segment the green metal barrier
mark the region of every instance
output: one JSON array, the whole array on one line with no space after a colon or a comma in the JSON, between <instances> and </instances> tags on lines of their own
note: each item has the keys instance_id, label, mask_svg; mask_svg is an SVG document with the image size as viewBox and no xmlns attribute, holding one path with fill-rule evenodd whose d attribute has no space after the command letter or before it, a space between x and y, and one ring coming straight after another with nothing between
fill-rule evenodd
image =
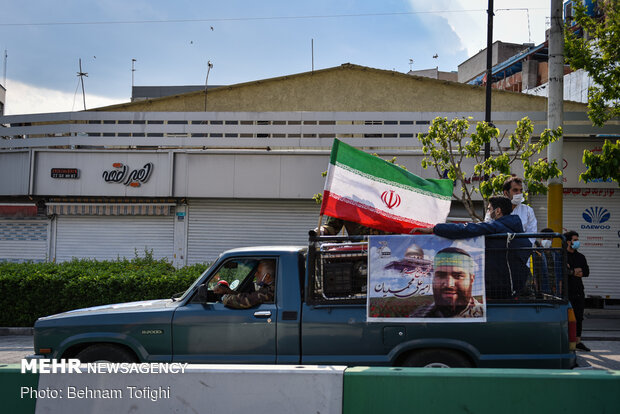
<instances>
[{"instance_id":1,"label":"green metal barrier","mask_svg":"<svg viewBox=\"0 0 620 414\"><path fill-rule=\"evenodd\" d=\"M573 370L473 369L354 367L346 370L344 376L343 414L376 413L425 413L509 414L560 413L618 413L620 409L620 371Z\"/></svg>"},{"instance_id":2,"label":"green metal barrier","mask_svg":"<svg viewBox=\"0 0 620 414\"><path fill-rule=\"evenodd\" d=\"M38 383L39 375L30 373L21 374L21 369L19 364L12 364L6 365L0 364L0 412L7 413L29 414L35 412L36 399L26 395L22 398L22 387L27 387L36 391L38 388Z\"/></svg>"}]
</instances>

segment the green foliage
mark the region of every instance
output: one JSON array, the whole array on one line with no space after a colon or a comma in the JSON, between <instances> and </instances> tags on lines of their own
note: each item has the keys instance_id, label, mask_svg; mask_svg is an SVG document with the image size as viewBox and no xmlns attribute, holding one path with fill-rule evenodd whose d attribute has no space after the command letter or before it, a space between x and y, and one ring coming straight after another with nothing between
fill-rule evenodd
<instances>
[{"instance_id":1,"label":"green foliage","mask_svg":"<svg viewBox=\"0 0 620 414\"><path fill-rule=\"evenodd\" d=\"M588 93L588 116L594 125L601 126L610 119L620 116L620 4L617 0L598 0L596 5L602 17L591 17L587 15L585 7L578 2L573 2L575 13L576 26L581 28L586 35L581 37L566 26L565 31L565 50L566 60L574 70L585 69L596 84L590 87Z\"/></svg>"},{"instance_id":2,"label":"green foliage","mask_svg":"<svg viewBox=\"0 0 620 414\"><path fill-rule=\"evenodd\" d=\"M617 140L615 144L610 140L606 140L602 148L601 154L596 154L584 149L583 162L588 168L588 170L580 175L579 179L586 182L596 179L601 179L606 180L610 178L615 181L620 185L620 140Z\"/></svg>"},{"instance_id":3,"label":"green foliage","mask_svg":"<svg viewBox=\"0 0 620 414\"><path fill-rule=\"evenodd\" d=\"M153 259L152 252L147 252L143 258L137 256L130 260L124 259L113 261L98 261L84 259L61 263L0 263L0 307L3 311L0 316L0 326L32 326L38 317L63 312L69 310L106 304L163 298L170 298L175 292L184 291L209 265L199 264L176 269L167 261Z\"/></svg>"},{"instance_id":4,"label":"green foliage","mask_svg":"<svg viewBox=\"0 0 620 414\"><path fill-rule=\"evenodd\" d=\"M433 121L427 134L419 134L418 138L423 146L424 157L421 164L423 168L433 167L440 178L448 178L459 184L460 190L459 194L453 193L453 197L461 202L474 220L483 220L483 215L478 214L475 210L472 198L477 191L485 199L495 193L501 193L503 182L512 174L512 167L515 162L521 163L524 170L524 180L531 194L546 193L546 187L542 181L561 175L561 171L557 167L555 161L550 164L542 160L531 163L530 158L544 150L550 143L559 139L563 133L560 127L555 131L546 130L542 133L539 141L532 144L530 140L534 124L527 118L518 121L515 132L508 137L508 141L500 135L500 130L485 122L479 122L475 128L475 132L469 133L470 123L468 119L454 119L450 121L444 117L437 117ZM491 147L491 156L484 160L484 147L487 142ZM473 175L467 175L465 163L473 161ZM486 174L488 180L483 179Z\"/></svg>"}]
</instances>

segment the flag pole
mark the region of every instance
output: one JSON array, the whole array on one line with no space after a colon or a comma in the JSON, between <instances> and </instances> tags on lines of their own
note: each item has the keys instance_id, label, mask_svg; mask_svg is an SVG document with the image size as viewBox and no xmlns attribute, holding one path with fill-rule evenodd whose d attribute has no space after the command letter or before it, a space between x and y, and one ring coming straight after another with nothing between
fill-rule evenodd
<instances>
[{"instance_id":1,"label":"flag pole","mask_svg":"<svg viewBox=\"0 0 620 414\"><path fill-rule=\"evenodd\" d=\"M321 227L323 216L324 215L319 215L318 224L318 228L317 226L318 231L318 235L321 235Z\"/></svg>"}]
</instances>

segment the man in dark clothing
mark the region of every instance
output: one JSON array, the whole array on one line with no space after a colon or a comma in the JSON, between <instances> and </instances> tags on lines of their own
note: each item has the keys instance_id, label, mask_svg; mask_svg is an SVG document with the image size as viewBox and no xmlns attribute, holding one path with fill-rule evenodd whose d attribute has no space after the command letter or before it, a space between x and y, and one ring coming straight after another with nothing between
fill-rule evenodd
<instances>
[{"instance_id":1,"label":"man in dark clothing","mask_svg":"<svg viewBox=\"0 0 620 414\"><path fill-rule=\"evenodd\" d=\"M576 317L576 337L577 343L576 348L585 351L591 351L588 347L581 342L582 324L585 305L585 296L582 278L589 276L589 268L585 256L577 251L580 245L578 232L570 231L564 234L567 242L568 289L568 296Z\"/></svg>"},{"instance_id":2,"label":"man in dark clothing","mask_svg":"<svg viewBox=\"0 0 620 414\"><path fill-rule=\"evenodd\" d=\"M241 293L233 290L226 284L219 284L213 289L214 293L223 295L222 302L225 306L236 309L245 309L254 307L263 303L269 303L274 301L275 291L275 261L270 259L264 259L259 262L255 276L255 280L259 288L255 291L251 292L245 292Z\"/></svg>"},{"instance_id":3,"label":"man in dark clothing","mask_svg":"<svg viewBox=\"0 0 620 414\"><path fill-rule=\"evenodd\" d=\"M531 244L527 238L515 238L511 239L486 239L485 272L485 286L487 298L494 299L508 299L525 293L527 280L530 276L527 260L530 254L529 248ZM493 234L512 233L523 233L521 219L516 215L511 215L512 209L511 201L507 197L499 196L489 198L488 210L492 221L488 222L460 224L448 223L437 224L432 228L415 230L421 233L434 234L451 239L461 239Z\"/></svg>"}]
</instances>

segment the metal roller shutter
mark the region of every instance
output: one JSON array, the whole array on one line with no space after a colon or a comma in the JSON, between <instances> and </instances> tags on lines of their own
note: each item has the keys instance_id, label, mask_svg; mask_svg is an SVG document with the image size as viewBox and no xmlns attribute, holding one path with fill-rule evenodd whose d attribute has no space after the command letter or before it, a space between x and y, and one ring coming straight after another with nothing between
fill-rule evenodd
<instances>
[{"instance_id":1,"label":"metal roller shutter","mask_svg":"<svg viewBox=\"0 0 620 414\"><path fill-rule=\"evenodd\" d=\"M174 216L59 216L56 229L56 261L67 261L73 258L94 258L100 260L114 260L125 257L129 259L134 258L136 251L139 256L144 256L145 250L153 252L153 257L157 259L164 258L171 259L173 254L174 234Z\"/></svg>"},{"instance_id":2,"label":"metal roller shutter","mask_svg":"<svg viewBox=\"0 0 620 414\"><path fill-rule=\"evenodd\" d=\"M24 219L14 218L16 219L0 219L0 261L21 262L28 261L39 262L43 262L47 260L48 245L48 224L49 220L47 218L35 219L34 218Z\"/></svg>"},{"instance_id":3,"label":"metal roller shutter","mask_svg":"<svg viewBox=\"0 0 620 414\"><path fill-rule=\"evenodd\" d=\"M583 279L586 296L595 296L607 299L620 299L620 191L611 189L564 188L563 225L565 231L574 230L579 233L581 244L579 251L587 258L590 269L590 277ZM532 206L535 211L539 225L539 229L546 227L547 211L546 196L534 196L532 200Z\"/></svg>"},{"instance_id":4,"label":"metal roller shutter","mask_svg":"<svg viewBox=\"0 0 620 414\"><path fill-rule=\"evenodd\" d=\"M308 231L315 228L318 222L319 206L312 200L300 200L211 199L207 200L189 200L188 244L187 253L188 264L213 261L222 251L236 247L266 245L306 245L308 241Z\"/></svg>"}]
</instances>

